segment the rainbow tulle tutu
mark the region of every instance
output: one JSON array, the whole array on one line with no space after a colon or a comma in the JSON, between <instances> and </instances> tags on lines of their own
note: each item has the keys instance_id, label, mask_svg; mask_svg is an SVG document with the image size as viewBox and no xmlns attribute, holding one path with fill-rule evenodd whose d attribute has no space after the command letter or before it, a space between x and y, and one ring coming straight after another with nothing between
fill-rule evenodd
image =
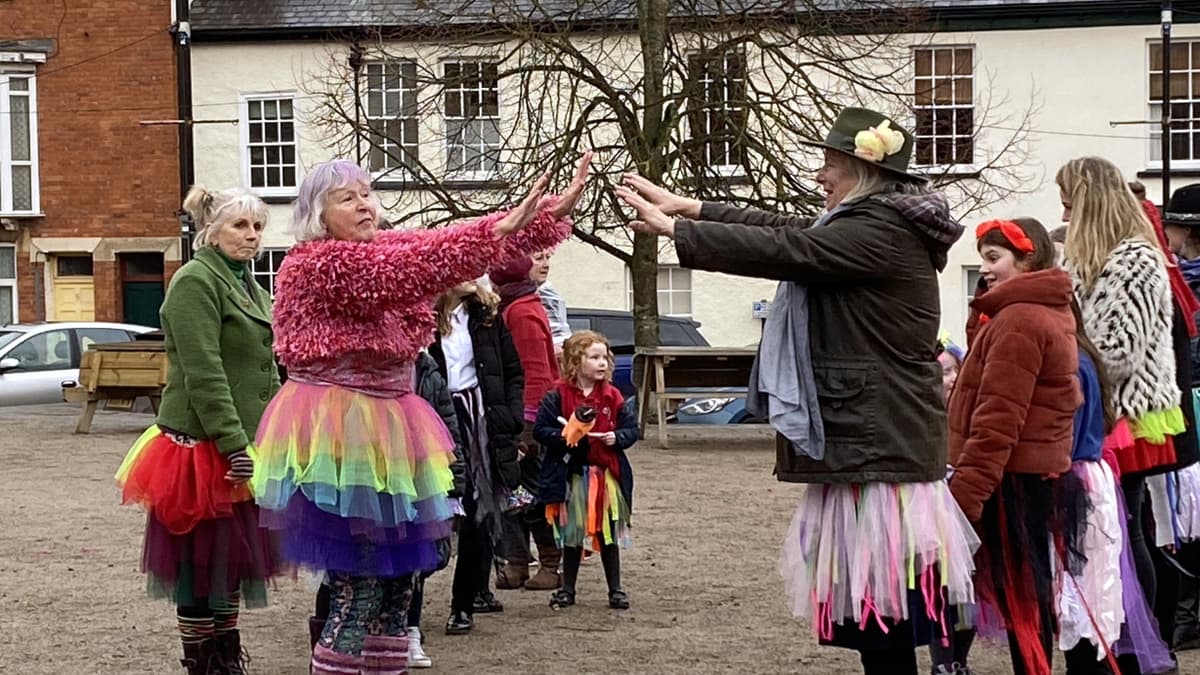
<instances>
[{"instance_id":1,"label":"rainbow tulle tutu","mask_svg":"<svg viewBox=\"0 0 1200 675\"><path fill-rule=\"evenodd\" d=\"M339 386L312 384L291 380L282 388L265 411L256 442L258 453L252 485L264 526L277 532L284 560L313 570L386 577L436 569L439 559L435 542L450 535L452 514L447 494L452 487L453 442L443 422L425 400L411 393L388 397L374 396Z\"/></svg>"},{"instance_id":2,"label":"rainbow tulle tutu","mask_svg":"<svg viewBox=\"0 0 1200 675\"><path fill-rule=\"evenodd\" d=\"M910 619L910 593L922 592L930 620L946 621L937 608L949 605L963 607L974 604L973 553L981 543L943 480L930 483L804 484L784 543L779 568L787 589L787 597L794 616L811 621L816 636L827 641L833 637L835 625L852 623L862 627L888 620L897 621Z\"/></svg>"}]
</instances>

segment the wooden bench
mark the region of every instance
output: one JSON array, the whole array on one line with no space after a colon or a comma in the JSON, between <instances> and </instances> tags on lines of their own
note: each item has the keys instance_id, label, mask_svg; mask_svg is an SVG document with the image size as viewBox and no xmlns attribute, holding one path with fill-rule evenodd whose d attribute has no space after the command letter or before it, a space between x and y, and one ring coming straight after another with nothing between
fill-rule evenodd
<instances>
[{"instance_id":1,"label":"wooden bench","mask_svg":"<svg viewBox=\"0 0 1200 675\"><path fill-rule=\"evenodd\" d=\"M745 388L749 383L752 366L757 353L757 348L686 347L638 348L635 353L635 373L640 364L642 368L638 402L638 417L640 430L644 437L652 395L654 399L658 425L659 447L669 448L666 418L668 401L709 397L732 398L745 398L745 391L732 392L725 388Z\"/></svg>"},{"instance_id":2,"label":"wooden bench","mask_svg":"<svg viewBox=\"0 0 1200 675\"><path fill-rule=\"evenodd\" d=\"M162 341L140 340L132 342L91 345L82 355L80 367L79 381L72 386L63 386L64 400L84 404L75 432L88 434L97 407L102 400L109 409L131 410L135 399L142 396L148 397L153 408L157 412L167 373L167 358Z\"/></svg>"}]
</instances>

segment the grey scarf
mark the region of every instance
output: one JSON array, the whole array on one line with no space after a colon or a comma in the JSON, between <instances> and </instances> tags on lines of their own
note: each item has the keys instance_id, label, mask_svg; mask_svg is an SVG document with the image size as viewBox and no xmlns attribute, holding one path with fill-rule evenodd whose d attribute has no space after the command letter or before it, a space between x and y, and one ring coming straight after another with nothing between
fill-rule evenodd
<instances>
[{"instance_id":1,"label":"grey scarf","mask_svg":"<svg viewBox=\"0 0 1200 675\"><path fill-rule=\"evenodd\" d=\"M775 430L791 442L797 455L805 455L815 460L823 459L825 451L825 436L820 410L810 349L807 287L793 282L780 282L765 324L758 354L753 366L747 400L747 410L758 418L767 420ZM840 205L819 219L811 227L821 227L844 207Z\"/></svg>"}]
</instances>

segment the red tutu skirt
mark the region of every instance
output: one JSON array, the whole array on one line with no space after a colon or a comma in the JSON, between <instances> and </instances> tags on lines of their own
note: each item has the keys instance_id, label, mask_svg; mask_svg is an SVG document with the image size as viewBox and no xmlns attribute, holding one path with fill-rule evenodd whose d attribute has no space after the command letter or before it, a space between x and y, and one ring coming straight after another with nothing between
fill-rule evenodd
<instances>
[{"instance_id":1,"label":"red tutu skirt","mask_svg":"<svg viewBox=\"0 0 1200 675\"><path fill-rule=\"evenodd\" d=\"M1156 443L1146 438L1135 437L1126 419L1122 418L1104 441L1104 449L1113 451L1121 474L1136 474L1172 466L1176 463L1176 455L1173 441L1170 436L1165 436L1163 443Z\"/></svg>"},{"instance_id":2,"label":"red tutu skirt","mask_svg":"<svg viewBox=\"0 0 1200 675\"><path fill-rule=\"evenodd\" d=\"M258 524L258 509L246 484L235 485L224 478L231 466L212 441L195 441L164 433L152 426L133 446L117 474L124 504L139 503L148 511L141 568L148 576L148 590L152 596L169 598L181 605L196 604L198 600L227 596L240 590L247 606L262 606L266 600L266 581L277 572L270 534Z\"/></svg>"}]
</instances>

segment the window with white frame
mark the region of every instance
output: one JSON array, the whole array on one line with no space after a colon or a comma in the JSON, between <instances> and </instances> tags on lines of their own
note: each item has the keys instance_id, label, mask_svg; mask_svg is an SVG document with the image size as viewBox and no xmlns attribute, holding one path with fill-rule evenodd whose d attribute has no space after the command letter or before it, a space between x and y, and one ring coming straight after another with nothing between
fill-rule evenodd
<instances>
[{"instance_id":1,"label":"window with white frame","mask_svg":"<svg viewBox=\"0 0 1200 675\"><path fill-rule=\"evenodd\" d=\"M693 311L692 304L692 270L673 265L659 264L657 272L657 299L659 313L663 315L682 316L691 316ZM627 271L626 279L628 307L631 311L634 305L632 282L631 277Z\"/></svg>"},{"instance_id":2,"label":"window with white frame","mask_svg":"<svg viewBox=\"0 0 1200 675\"><path fill-rule=\"evenodd\" d=\"M377 175L393 172L415 174L419 159L417 85L416 62L410 59L401 59L385 62L368 63L364 66L367 83L367 100L366 113L369 147L368 159L370 171Z\"/></svg>"},{"instance_id":3,"label":"window with white frame","mask_svg":"<svg viewBox=\"0 0 1200 675\"><path fill-rule=\"evenodd\" d=\"M972 46L941 46L916 49L914 54L915 74L914 82L915 150L915 164L922 166L937 166L949 168L973 166L975 159L974 52Z\"/></svg>"},{"instance_id":4,"label":"window with white frame","mask_svg":"<svg viewBox=\"0 0 1200 675\"><path fill-rule=\"evenodd\" d=\"M253 276L256 282L269 293L273 299L275 292L275 282L278 272L287 253L287 248L269 248L263 250L260 256L252 260L251 268Z\"/></svg>"},{"instance_id":5,"label":"window with white frame","mask_svg":"<svg viewBox=\"0 0 1200 675\"><path fill-rule=\"evenodd\" d=\"M291 94L271 94L267 95L247 95L242 98L242 119L244 154L243 165L244 176L248 185L261 195L282 195L289 196L295 194L298 183L297 148L293 98Z\"/></svg>"},{"instance_id":6,"label":"window with white frame","mask_svg":"<svg viewBox=\"0 0 1200 675\"><path fill-rule=\"evenodd\" d=\"M1200 40L1178 40L1172 41L1171 56L1171 158L1173 162L1200 165ZM1162 118L1163 72L1163 52L1161 43L1149 43L1149 119L1159 122ZM1162 156L1161 138L1162 134L1161 124L1150 126L1150 164L1161 166Z\"/></svg>"},{"instance_id":7,"label":"window with white frame","mask_svg":"<svg viewBox=\"0 0 1200 675\"><path fill-rule=\"evenodd\" d=\"M494 62L470 61L451 61L443 63L445 83L444 94L444 119L446 127L447 171L450 176L484 180L493 178L498 171L501 142L499 120L498 65Z\"/></svg>"},{"instance_id":8,"label":"window with white frame","mask_svg":"<svg viewBox=\"0 0 1200 675\"><path fill-rule=\"evenodd\" d=\"M981 278L981 273L978 266L966 266L963 268L964 276L964 291L968 312L971 304L974 299L976 290Z\"/></svg>"},{"instance_id":9,"label":"window with white frame","mask_svg":"<svg viewBox=\"0 0 1200 675\"><path fill-rule=\"evenodd\" d=\"M15 323L17 319L17 299L16 250L14 244L0 244L0 326Z\"/></svg>"},{"instance_id":10,"label":"window with white frame","mask_svg":"<svg viewBox=\"0 0 1200 675\"><path fill-rule=\"evenodd\" d=\"M32 70L5 70L0 67L0 214L36 214L40 211L39 198L37 148L36 81Z\"/></svg>"},{"instance_id":11,"label":"window with white frame","mask_svg":"<svg viewBox=\"0 0 1200 675\"><path fill-rule=\"evenodd\" d=\"M688 61L688 75L691 85L688 120L689 140L693 148L692 156L699 168L721 175L742 174L743 170L744 151L742 139L746 121L746 66L744 54L738 50L720 53L691 54Z\"/></svg>"}]
</instances>

